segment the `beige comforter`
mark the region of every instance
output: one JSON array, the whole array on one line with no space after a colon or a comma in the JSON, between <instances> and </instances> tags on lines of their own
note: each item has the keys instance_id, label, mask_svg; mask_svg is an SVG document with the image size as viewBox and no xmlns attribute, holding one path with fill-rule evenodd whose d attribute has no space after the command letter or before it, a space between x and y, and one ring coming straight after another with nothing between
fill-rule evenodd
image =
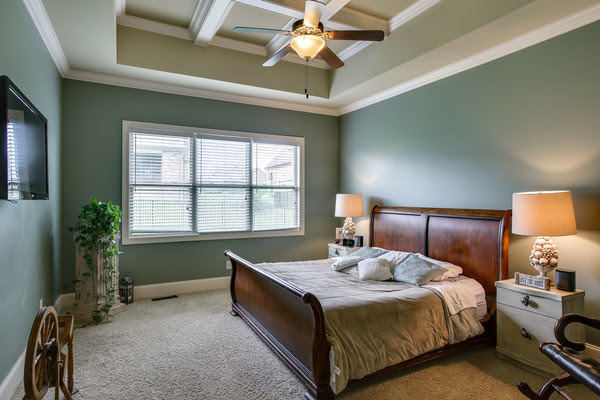
<instances>
[{"instance_id":1,"label":"beige comforter","mask_svg":"<svg viewBox=\"0 0 600 400\"><path fill-rule=\"evenodd\" d=\"M261 268L272 273L303 290L314 294L320 301L324 311L326 336L331 346L330 357L331 376L330 384L335 394L343 390L350 379L358 379L389 366L399 363L430 351L482 333L483 328L475 316L474 309L466 309L453 316L449 314L440 297L431 290L423 287L416 287L395 282L362 281L350 274L334 271L331 267L332 259L300 262L257 264Z\"/></svg>"}]
</instances>

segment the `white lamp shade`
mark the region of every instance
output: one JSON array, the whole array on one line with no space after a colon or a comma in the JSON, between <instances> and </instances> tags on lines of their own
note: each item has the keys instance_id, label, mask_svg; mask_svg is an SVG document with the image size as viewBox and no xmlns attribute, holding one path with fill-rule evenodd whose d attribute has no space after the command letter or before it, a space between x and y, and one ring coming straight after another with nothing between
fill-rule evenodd
<instances>
[{"instance_id":1,"label":"white lamp shade","mask_svg":"<svg viewBox=\"0 0 600 400\"><path fill-rule=\"evenodd\" d=\"M322 37L314 35L301 35L293 38L290 44L293 49L297 52L299 56L307 60L314 58L321 50L324 47L325 43L324 39Z\"/></svg>"},{"instance_id":2,"label":"white lamp shade","mask_svg":"<svg viewBox=\"0 0 600 400\"><path fill-rule=\"evenodd\" d=\"M570 191L550 191L546 192L531 192L513 193L513 208L512 233L523 235L546 236L558 236L569 235L577 233L577 229L572 200L572 196Z\"/></svg>"},{"instance_id":3,"label":"white lamp shade","mask_svg":"<svg viewBox=\"0 0 600 400\"><path fill-rule=\"evenodd\" d=\"M336 194L335 217L360 217L364 216L364 210L362 196L361 194Z\"/></svg>"}]
</instances>

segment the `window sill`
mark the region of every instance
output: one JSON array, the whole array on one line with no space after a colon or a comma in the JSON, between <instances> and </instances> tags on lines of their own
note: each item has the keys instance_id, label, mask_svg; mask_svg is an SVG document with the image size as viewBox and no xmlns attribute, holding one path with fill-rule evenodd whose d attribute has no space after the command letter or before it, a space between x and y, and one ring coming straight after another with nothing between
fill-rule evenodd
<instances>
[{"instance_id":1,"label":"window sill","mask_svg":"<svg viewBox=\"0 0 600 400\"><path fill-rule=\"evenodd\" d=\"M217 233L193 234L187 234L165 235L159 236L154 234L142 235L136 235L131 237L123 236L122 241L122 245L133 245L140 244L163 243L184 242L195 241L218 240L261 238L276 237L304 236L304 229L295 229L293 230L265 231L257 232L239 232Z\"/></svg>"}]
</instances>

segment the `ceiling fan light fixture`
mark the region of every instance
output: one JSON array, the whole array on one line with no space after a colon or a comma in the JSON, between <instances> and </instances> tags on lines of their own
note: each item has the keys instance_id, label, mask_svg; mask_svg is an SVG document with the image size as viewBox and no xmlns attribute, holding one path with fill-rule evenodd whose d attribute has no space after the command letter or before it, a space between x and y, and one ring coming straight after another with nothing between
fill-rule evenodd
<instances>
[{"instance_id":1,"label":"ceiling fan light fixture","mask_svg":"<svg viewBox=\"0 0 600 400\"><path fill-rule=\"evenodd\" d=\"M315 57L321 50L325 45L325 41L321 36L311 35L301 35L293 38L291 42L291 46L298 54L302 59L309 60Z\"/></svg>"}]
</instances>

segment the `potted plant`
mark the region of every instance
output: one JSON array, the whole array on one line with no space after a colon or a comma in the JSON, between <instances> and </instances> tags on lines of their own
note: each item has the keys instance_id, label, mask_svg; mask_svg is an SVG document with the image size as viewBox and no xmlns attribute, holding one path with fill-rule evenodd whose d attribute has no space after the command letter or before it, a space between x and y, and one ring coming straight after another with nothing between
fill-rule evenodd
<instances>
[{"instance_id":1,"label":"potted plant","mask_svg":"<svg viewBox=\"0 0 600 400\"><path fill-rule=\"evenodd\" d=\"M76 279L72 281L76 293L73 310L73 314L79 319L86 321L102 322L124 310L125 305L120 303L118 295L119 273L119 232L122 214L118 206L108 202L99 202L96 198L92 198L89 203L84 205L74 227L68 229L74 233L74 241L76 245Z\"/></svg>"}]
</instances>

